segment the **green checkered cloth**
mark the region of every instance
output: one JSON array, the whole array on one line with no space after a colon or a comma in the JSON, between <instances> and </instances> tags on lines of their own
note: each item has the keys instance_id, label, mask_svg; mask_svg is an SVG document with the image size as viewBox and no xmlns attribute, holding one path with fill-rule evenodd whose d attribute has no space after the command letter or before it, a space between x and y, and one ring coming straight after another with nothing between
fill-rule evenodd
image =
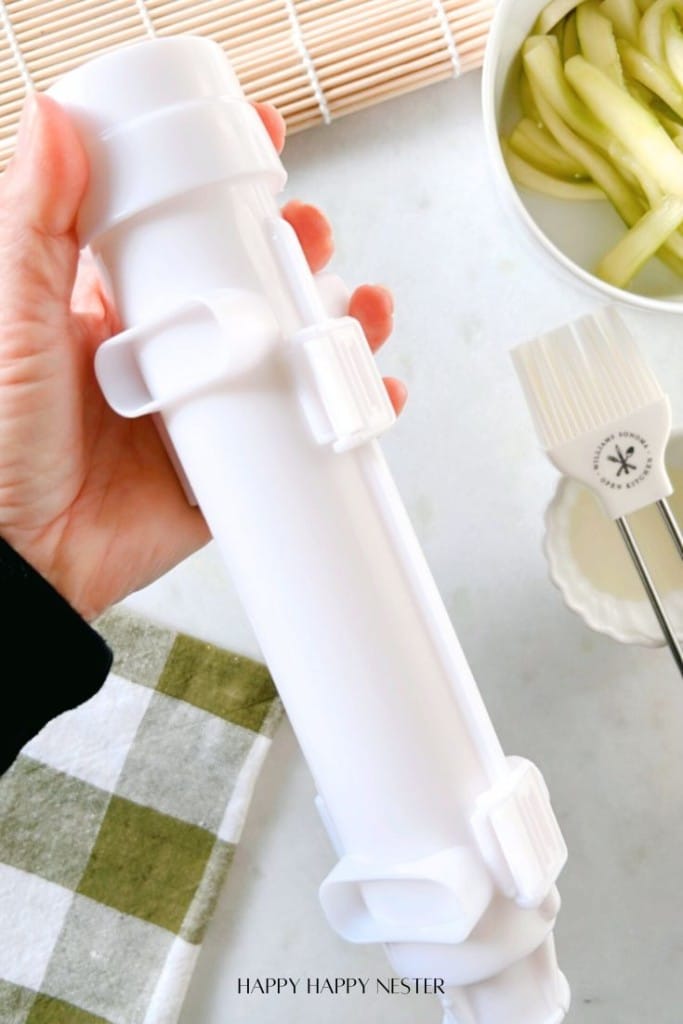
<instances>
[{"instance_id":1,"label":"green checkered cloth","mask_svg":"<svg viewBox=\"0 0 683 1024\"><path fill-rule=\"evenodd\" d=\"M116 608L95 623L116 654L112 671L100 692L86 703L52 721L25 747L15 764L0 780L0 1024L170 1024L177 1019L206 927L238 842L253 788L283 710L265 666L185 635L164 629Z\"/></svg>"}]
</instances>

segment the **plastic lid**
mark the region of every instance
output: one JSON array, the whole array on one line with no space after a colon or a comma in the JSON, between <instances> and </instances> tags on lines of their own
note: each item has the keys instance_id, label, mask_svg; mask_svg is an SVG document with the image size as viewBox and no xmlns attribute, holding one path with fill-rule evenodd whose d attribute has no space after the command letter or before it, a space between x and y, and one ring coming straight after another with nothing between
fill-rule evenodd
<instances>
[{"instance_id":1,"label":"plastic lid","mask_svg":"<svg viewBox=\"0 0 683 1024\"><path fill-rule=\"evenodd\" d=\"M59 79L49 90L49 94L68 109L77 120L82 119L89 132L102 132L162 108L205 98L220 97L244 98L240 83L221 47L211 40L193 36L178 36L143 41L113 50L91 60Z\"/></svg>"},{"instance_id":2,"label":"plastic lid","mask_svg":"<svg viewBox=\"0 0 683 1024\"><path fill-rule=\"evenodd\" d=\"M99 236L140 213L206 186L227 182L264 181L273 194L283 189L287 176L265 128L253 107L246 101L237 78L222 48L210 40L190 36L145 41L100 56L64 76L49 92L68 111L88 154L91 173L89 189L81 210L78 228L81 245L89 244Z\"/></svg>"}]
</instances>

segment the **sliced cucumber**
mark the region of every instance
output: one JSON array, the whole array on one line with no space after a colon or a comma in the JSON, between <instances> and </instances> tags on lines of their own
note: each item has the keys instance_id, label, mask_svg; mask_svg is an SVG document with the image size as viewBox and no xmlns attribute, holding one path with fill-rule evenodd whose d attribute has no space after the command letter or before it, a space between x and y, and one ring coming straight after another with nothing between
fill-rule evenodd
<instances>
[{"instance_id":1,"label":"sliced cucumber","mask_svg":"<svg viewBox=\"0 0 683 1024\"><path fill-rule=\"evenodd\" d=\"M521 108L524 118L528 119L540 124L540 116L534 102L531 90L525 68L522 66L519 77L519 98Z\"/></svg>"},{"instance_id":2,"label":"sliced cucumber","mask_svg":"<svg viewBox=\"0 0 683 1024\"><path fill-rule=\"evenodd\" d=\"M589 0L578 7L576 13L576 24L580 49L585 59L608 74L618 85L623 86L624 81L619 53L612 23L609 19L601 14L596 0Z\"/></svg>"},{"instance_id":3,"label":"sliced cucumber","mask_svg":"<svg viewBox=\"0 0 683 1024\"><path fill-rule=\"evenodd\" d=\"M596 269L596 274L605 281L618 287L625 287L650 258L664 245L669 237L683 222L683 197L675 196L665 196L656 206L652 207L608 253L601 259Z\"/></svg>"},{"instance_id":4,"label":"sliced cucumber","mask_svg":"<svg viewBox=\"0 0 683 1024\"><path fill-rule=\"evenodd\" d=\"M683 196L683 154L679 151L651 111L643 107L627 92L616 85L607 75L580 56L574 56L565 65L566 78L598 121L610 129L614 136L645 170L665 193Z\"/></svg>"},{"instance_id":5,"label":"sliced cucumber","mask_svg":"<svg viewBox=\"0 0 683 1024\"><path fill-rule=\"evenodd\" d=\"M545 124L555 139L584 169L606 194L625 223L630 227L638 221L646 209L645 203L640 199L610 162L589 142L572 131L553 108L547 98L540 91L535 94L536 102Z\"/></svg>"},{"instance_id":6,"label":"sliced cucumber","mask_svg":"<svg viewBox=\"0 0 683 1024\"><path fill-rule=\"evenodd\" d=\"M569 13L577 7L584 0L552 0L541 13L535 25L534 32L540 34L547 34Z\"/></svg>"},{"instance_id":7,"label":"sliced cucumber","mask_svg":"<svg viewBox=\"0 0 683 1024\"><path fill-rule=\"evenodd\" d=\"M683 136L683 123L678 119L663 105L658 105L654 102L651 107L652 112L676 144Z\"/></svg>"},{"instance_id":8,"label":"sliced cucumber","mask_svg":"<svg viewBox=\"0 0 683 1024\"><path fill-rule=\"evenodd\" d=\"M567 17L565 27L562 50L562 59L565 61L580 52L576 21L576 11L572 11Z\"/></svg>"},{"instance_id":9,"label":"sliced cucumber","mask_svg":"<svg viewBox=\"0 0 683 1024\"><path fill-rule=\"evenodd\" d=\"M683 17L683 0L656 0L644 10L639 27L639 46L652 60L661 65L665 63L666 57L664 39L664 23L669 11L675 11Z\"/></svg>"},{"instance_id":10,"label":"sliced cucumber","mask_svg":"<svg viewBox=\"0 0 683 1024\"><path fill-rule=\"evenodd\" d=\"M546 130L530 119L524 118L516 126L509 138L510 147L524 159L551 174L569 179L587 177L584 168L563 149Z\"/></svg>"},{"instance_id":11,"label":"sliced cucumber","mask_svg":"<svg viewBox=\"0 0 683 1024\"><path fill-rule=\"evenodd\" d=\"M553 197L568 200L605 200L605 195L598 186L590 182L572 182L561 178L557 178L538 169L514 152L506 141L502 140L501 144L506 164L513 179L520 185Z\"/></svg>"},{"instance_id":12,"label":"sliced cucumber","mask_svg":"<svg viewBox=\"0 0 683 1024\"><path fill-rule=\"evenodd\" d=\"M528 39L523 50L523 63L534 95L543 94L568 125L576 132L595 145L606 148L609 144L609 134L581 101L567 82L558 50L548 36L535 36Z\"/></svg>"},{"instance_id":13,"label":"sliced cucumber","mask_svg":"<svg viewBox=\"0 0 683 1024\"><path fill-rule=\"evenodd\" d=\"M664 66L659 66L641 51L625 40L619 40L617 45L624 72L657 96L673 111L683 118L683 91L678 83Z\"/></svg>"},{"instance_id":14,"label":"sliced cucumber","mask_svg":"<svg viewBox=\"0 0 683 1024\"><path fill-rule=\"evenodd\" d=\"M683 34L678 16L673 10L668 10L663 19L663 33L664 49L668 65L672 75L679 87L683 88Z\"/></svg>"},{"instance_id":15,"label":"sliced cucumber","mask_svg":"<svg viewBox=\"0 0 683 1024\"><path fill-rule=\"evenodd\" d=\"M616 36L627 40L637 46L639 37L639 26L641 15L635 0L604 0L600 5L601 12L612 22Z\"/></svg>"},{"instance_id":16,"label":"sliced cucumber","mask_svg":"<svg viewBox=\"0 0 683 1024\"><path fill-rule=\"evenodd\" d=\"M654 61L661 66L665 63L665 57L663 40L662 19L663 15L670 5L671 0L656 0L643 13L639 27L638 41L640 49Z\"/></svg>"}]
</instances>

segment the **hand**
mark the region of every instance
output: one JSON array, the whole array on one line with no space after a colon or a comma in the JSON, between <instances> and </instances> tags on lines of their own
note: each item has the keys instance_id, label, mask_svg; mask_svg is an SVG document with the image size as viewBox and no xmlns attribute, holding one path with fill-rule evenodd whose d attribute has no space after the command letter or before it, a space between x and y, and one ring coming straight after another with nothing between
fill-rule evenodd
<instances>
[{"instance_id":1,"label":"hand","mask_svg":"<svg viewBox=\"0 0 683 1024\"><path fill-rule=\"evenodd\" d=\"M93 374L93 354L100 343L121 328L92 263L80 255L74 225L88 179L87 158L64 112L46 96L29 97L22 119L15 156L0 179L0 535L32 565L86 618L93 618L112 603L157 578L210 539L201 511L189 506L150 417L125 421L107 407ZM313 271L321 269L333 253L331 230L323 215L313 207L293 201L282 211L298 234ZM373 351L386 339L391 329L392 299L385 289L364 285L353 294L349 311L362 322ZM280 148L284 140L284 124L272 107L257 106L275 144ZM397 412L405 402L405 390L399 381L387 380L387 386Z\"/></svg>"}]
</instances>

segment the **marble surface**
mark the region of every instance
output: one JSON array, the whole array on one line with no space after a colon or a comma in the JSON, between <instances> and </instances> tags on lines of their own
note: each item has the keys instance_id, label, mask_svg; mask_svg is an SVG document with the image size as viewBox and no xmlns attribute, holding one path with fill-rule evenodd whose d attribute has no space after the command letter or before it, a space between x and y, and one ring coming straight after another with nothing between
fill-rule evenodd
<instances>
[{"instance_id":1,"label":"marble surface","mask_svg":"<svg viewBox=\"0 0 683 1024\"><path fill-rule=\"evenodd\" d=\"M487 163L480 113L478 74L399 99L289 140L285 156L290 175L289 194L321 205L334 221L338 241L334 268L350 282L381 281L394 287L397 307L395 337L380 358L384 372L404 377L411 391L409 408L383 446L506 751L534 758L545 774L571 852L561 883L564 904L556 933L560 960L573 988L572 1024L679 1024L683 1019L683 932L679 887L683 871L683 689L666 652L626 647L591 632L567 609L549 582L541 549L543 511L556 483L555 473L539 452L507 352L510 345L594 308L600 302L540 258L500 205ZM288 725L277 736L181 1016L181 1024L289 1024L405 1021L439 1024L437 1001L425 996L245 996L237 993L237 977L249 975L386 977L388 970L381 951L349 947L328 930L317 904L316 887L335 861L312 804L313 788ZM259 650L214 550L210 547L131 600L130 605L161 620L254 656ZM683 419L680 329L676 317L625 310L626 319L647 345L652 365L668 385L677 423Z\"/></svg>"}]
</instances>

